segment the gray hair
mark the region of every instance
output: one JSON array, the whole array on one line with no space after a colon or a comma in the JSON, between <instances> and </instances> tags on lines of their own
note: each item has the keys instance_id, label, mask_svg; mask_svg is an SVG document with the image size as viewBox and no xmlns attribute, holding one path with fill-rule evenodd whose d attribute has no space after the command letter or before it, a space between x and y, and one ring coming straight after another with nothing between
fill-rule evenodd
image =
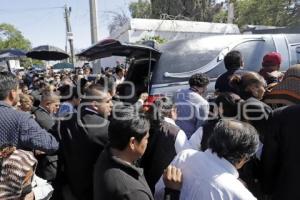
<instances>
[{"instance_id":1,"label":"gray hair","mask_svg":"<svg viewBox=\"0 0 300 200\"><path fill-rule=\"evenodd\" d=\"M259 136L255 128L251 125L247 123L234 120L227 120L223 119L218 122L215 127L213 133L210 138L208 144L209 148L221 158L224 158L232 164L236 164L240 162L244 158L249 158L254 155L258 148L259 140Z\"/></svg>"}]
</instances>

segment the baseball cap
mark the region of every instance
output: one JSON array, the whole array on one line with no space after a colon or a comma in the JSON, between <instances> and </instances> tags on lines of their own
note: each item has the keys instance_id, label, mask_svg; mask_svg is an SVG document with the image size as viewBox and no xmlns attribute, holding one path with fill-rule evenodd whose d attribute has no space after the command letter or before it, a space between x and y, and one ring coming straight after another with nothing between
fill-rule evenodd
<instances>
[{"instance_id":1,"label":"baseball cap","mask_svg":"<svg viewBox=\"0 0 300 200\"><path fill-rule=\"evenodd\" d=\"M276 52L269 52L271 53L267 53L263 58L262 66L267 67L271 66L280 65L282 60L281 55L280 53Z\"/></svg>"}]
</instances>

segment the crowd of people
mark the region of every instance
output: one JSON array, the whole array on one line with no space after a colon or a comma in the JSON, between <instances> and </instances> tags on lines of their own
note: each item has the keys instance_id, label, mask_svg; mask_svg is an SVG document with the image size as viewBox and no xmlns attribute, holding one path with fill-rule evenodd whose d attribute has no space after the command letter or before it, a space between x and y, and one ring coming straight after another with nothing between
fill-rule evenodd
<instances>
[{"instance_id":1,"label":"crowd of people","mask_svg":"<svg viewBox=\"0 0 300 200\"><path fill-rule=\"evenodd\" d=\"M207 89L210 79L206 74L196 73L189 78L189 87L175 92L173 97L161 96L156 98L152 104L145 104L148 96L147 90L138 95L136 103L130 104L121 101L118 95L118 86L123 84L128 70L119 65L115 69L105 68L101 74L93 74L91 67L87 63L79 71L54 73L51 68L44 73L29 72L22 75L9 72L0 72L0 200L16 199L27 200L39 199L68 200L150 200L155 199L176 200L181 199L192 200L205 199L243 200L260 199L300 199L298 191L299 169L298 153L297 116L300 111L300 65L292 66L284 73L279 70L283 58L276 51L265 54L260 72L252 72L244 70L243 56L237 51L230 51L223 60L227 71L216 80L214 98L206 99Z\"/></svg>"}]
</instances>

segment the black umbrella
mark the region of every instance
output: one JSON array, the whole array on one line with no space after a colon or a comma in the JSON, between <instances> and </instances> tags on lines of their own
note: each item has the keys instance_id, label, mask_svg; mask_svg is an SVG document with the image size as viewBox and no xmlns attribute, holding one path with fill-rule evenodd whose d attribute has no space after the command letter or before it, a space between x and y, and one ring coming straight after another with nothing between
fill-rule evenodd
<instances>
[{"instance_id":1,"label":"black umbrella","mask_svg":"<svg viewBox=\"0 0 300 200\"><path fill-rule=\"evenodd\" d=\"M34 48L26 54L27 56L28 57L40 60L62 60L68 58L69 56L65 51L57 47L48 45L43 45Z\"/></svg>"},{"instance_id":2,"label":"black umbrella","mask_svg":"<svg viewBox=\"0 0 300 200\"><path fill-rule=\"evenodd\" d=\"M9 61L10 60L15 60L19 59L23 57L26 57L26 53L23 50L11 48L12 49L5 49L0 51L0 61L6 61L7 67L9 71L11 71L11 67ZM0 71L2 71L5 69L0 69Z\"/></svg>"},{"instance_id":3,"label":"black umbrella","mask_svg":"<svg viewBox=\"0 0 300 200\"><path fill-rule=\"evenodd\" d=\"M18 49L14 49L12 48L10 49L5 49L0 51L0 61L6 61L10 60L19 59L23 57L26 57L26 53L22 50Z\"/></svg>"}]
</instances>

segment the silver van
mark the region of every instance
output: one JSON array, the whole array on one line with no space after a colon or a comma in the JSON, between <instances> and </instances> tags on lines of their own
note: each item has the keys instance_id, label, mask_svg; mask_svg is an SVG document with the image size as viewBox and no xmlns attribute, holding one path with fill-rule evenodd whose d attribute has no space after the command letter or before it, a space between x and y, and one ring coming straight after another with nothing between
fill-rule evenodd
<instances>
[{"instance_id":1,"label":"silver van","mask_svg":"<svg viewBox=\"0 0 300 200\"><path fill-rule=\"evenodd\" d=\"M190 76L196 73L205 73L210 77L211 81L208 88L209 93L213 93L215 81L217 77L226 71L223 60L224 56L231 50L237 50L242 53L245 65L245 70L254 71L258 72L261 67L263 57L267 52L276 51L282 54L283 61L280 70L285 71L289 67L300 62L300 34L267 34L265 35L221 35L209 36L193 39L180 40L169 42L163 45L158 49L143 45L129 44L120 42L116 40L105 40L100 42L85 50L78 55L92 60L112 56L126 56L131 60L126 80L132 82L135 87L133 92L131 85L126 83L119 88L119 92L126 102L135 102L140 93L147 91L150 94L149 99L150 102L159 96L171 96L179 89L188 87L188 80Z\"/></svg>"}]
</instances>

